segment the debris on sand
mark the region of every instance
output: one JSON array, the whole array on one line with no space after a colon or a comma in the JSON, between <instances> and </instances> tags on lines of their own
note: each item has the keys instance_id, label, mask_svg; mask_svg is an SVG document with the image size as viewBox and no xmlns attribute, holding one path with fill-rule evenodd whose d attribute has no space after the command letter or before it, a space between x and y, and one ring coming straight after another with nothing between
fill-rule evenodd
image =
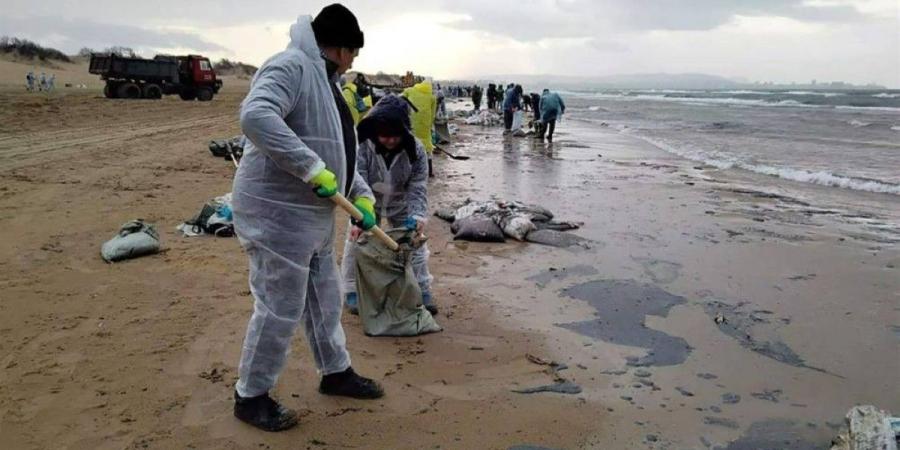
<instances>
[{"instance_id":1,"label":"debris on sand","mask_svg":"<svg viewBox=\"0 0 900 450\"><path fill-rule=\"evenodd\" d=\"M561 248L578 247L586 249L591 249L591 241L577 235L548 229L531 231L526 235L525 240L528 242Z\"/></svg>"},{"instance_id":2,"label":"debris on sand","mask_svg":"<svg viewBox=\"0 0 900 450\"><path fill-rule=\"evenodd\" d=\"M487 242L499 242L506 236L521 241L527 241L563 247L584 244L587 240L577 237L568 239L560 235L559 231L566 231L580 228L584 224L572 222L554 221L554 214L544 207L515 201L476 201L468 198L465 202L440 208L435 212L436 216L452 223L451 230L454 234L454 239Z\"/></svg>"},{"instance_id":3,"label":"debris on sand","mask_svg":"<svg viewBox=\"0 0 900 450\"><path fill-rule=\"evenodd\" d=\"M574 395L582 392L582 388L578 385L570 381L560 381L552 384L522 389L515 389L511 392L523 394L529 394L545 392L549 392Z\"/></svg>"},{"instance_id":4,"label":"debris on sand","mask_svg":"<svg viewBox=\"0 0 900 450\"><path fill-rule=\"evenodd\" d=\"M158 253L160 249L160 240L159 235L153 225L145 223L142 219L136 219L122 225L117 235L102 245L101 250L101 256L107 262L115 262L147 255Z\"/></svg>"},{"instance_id":5,"label":"debris on sand","mask_svg":"<svg viewBox=\"0 0 900 450\"><path fill-rule=\"evenodd\" d=\"M234 236L234 232L231 193L227 193L204 204L197 216L185 222L176 228L187 237L192 237L206 234L213 235L220 237L230 237Z\"/></svg>"},{"instance_id":6,"label":"debris on sand","mask_svg":"<svg viewBox=\"0 0 900 450\"><path fill-rule=\"evenodd\" d=\"M233 159L236 162L240 161L244 151L245 139L244 135L238 135L230 139L211 140L208 145L209 150L213 156L223 158L229 161Z\"/></svg>"},{"instance_id":7,"label":"debris on sand","mask_svg":"<svg viewBox=\"0 0 900 450\"><path fill-rule=\"evenodd\" d=\"M704 304L705 311L713 319L720 331L736 340L744 347L754 352L783 363L797 367L810 369L824 373L829 373L822 369L807 365L803 359L794 350L781 340L778 332L779 328L790 323L790 319L777 317L769 310L749 310L750 302L741 302L737 304L730 304L716 300L711 300Z\"/></svg>"},{"instance_id":8,"label":"debris on sand","mask_svg":"<svg viewBox=\"0 0 900 450\"><path fill-rule=\"evenodd\" d=\"M704 418L703 423L708 425L724 427L730 429L736 429L740 428L737 422L733 420L719 417L708 416Z\"/></svg>"},{"instance_id":9,"label":"debris on sand","mask_svg":"<svg viewBox=\"0 0 900 450\"><path fill-rule=\"evenodd\" d=\"M864 449L897 450L900 436L900 418L892 417L887 413L871 405L854 406L846 415L844 429L832 442L831 450L860 450Z\"/></svg>"},{"instance_id":10,"label":"debris on sand","mask_svg":"<svg viewBox=\"0 0 900 450\"><path fill-rule=\"evenodd\" d=\"M485 110L470 115L464 119L464 123L468 125L497 126L502 123L502 115Z\"/></svg>"}]
</instances>

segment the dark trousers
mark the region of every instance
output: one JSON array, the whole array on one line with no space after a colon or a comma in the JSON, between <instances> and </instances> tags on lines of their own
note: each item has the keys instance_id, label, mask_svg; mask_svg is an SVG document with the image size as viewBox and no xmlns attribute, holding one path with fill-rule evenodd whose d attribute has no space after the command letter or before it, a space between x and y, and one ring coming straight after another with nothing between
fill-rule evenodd
<instances>
[{"instance_id":1,"label":"dark trousers","mask_svg":"<svg viewBox=\"0 0 900 450\"><path fill-rule=\"evenodd\" d=\"M553 136L555 129L556 120L552 120L545 123L543 123L540 128L541 128L540 135L542 140L545 136L545 133L549 131L548 137L551 141Z\"/></svg>"},{"instance_id":2,"label":"dark trousers","mask_svg":"<svg viewBox=\"0 0 900 450\"><path fill-rule=\"evenodd\" d=\"M474 108L475 110L479 110L481 105L481 99L477 99L479 100L473 100Z\"/></svg>"},{"instance_id":3,"label":"dark trousers","mask_svg":"<svg viewBox=\"0 0 900 450\"><path fill-rule=\"evenodd\" d=\"M513 116L514 114L512 110L505 110L503 113L503 117L505 130L510 131L512 126L513 120Z\"/></svg>"}]
</instances>

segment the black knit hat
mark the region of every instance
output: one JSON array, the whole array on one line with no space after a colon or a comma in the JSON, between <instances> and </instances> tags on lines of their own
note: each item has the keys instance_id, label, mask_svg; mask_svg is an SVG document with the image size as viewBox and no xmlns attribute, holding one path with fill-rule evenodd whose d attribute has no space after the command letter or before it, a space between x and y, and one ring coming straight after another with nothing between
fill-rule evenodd
<instances>
[{"instance_id":1,"label":"black knit hat","mask_svg":"<svg viewBox=\"0 0 900 450\"><path fill-rule=\"evenodd\" d=\"M359 27L358 21L352 12L344 6L338 3L324 7L311 23L319 47L340 47L356 49L364 47L364 36Z\"/></svg>"}]
</instances>

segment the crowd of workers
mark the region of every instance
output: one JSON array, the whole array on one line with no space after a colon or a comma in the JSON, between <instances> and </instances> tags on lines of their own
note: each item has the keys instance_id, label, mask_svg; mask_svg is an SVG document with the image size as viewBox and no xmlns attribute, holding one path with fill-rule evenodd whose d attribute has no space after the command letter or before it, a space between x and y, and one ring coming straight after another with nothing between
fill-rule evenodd
<instances>
[{"instance_id":1,"label":"crowd of workers","mask_svg":"<svg viewBox=\"0 0 900 450\"><path fill-rule=\"evenodd\" d=\"M353 268L355 238L384 219L391 227L421 232L427 222L427 181L432 172L433 132L437 117L445 116L445 96L471 96L476 110L480 110L482 87L441 86L424 80L395 95L374 90L361 75L340 84L364 44L364 35L353 13L339 3L324 7L316 17L302 15L290 28L290 45L262 64L241 107L240 123L247 140L232 192L235 231L249 258L250 284L255 303L243 343L234 398L234 415L241 420L266 431L280 431L297 425L297 413L286 408L269 395L285 365L294 332L302 323L319 375L320 393L371 400L385 395L381 385L356 373L352 367L340 318L344 308L357 313L357 290ZM551 137L555 119L565 110L561 98L546 90L536 101L533 93L525 101L521 86L508 85L505 91L492 84L488 88L488 109L502 109L509 130L512 115L531 104L537 120L549 125ZM339 272L334 246L335 214L334 196L347 196L362 217L351 221ZM434 315L438 312L432 295L427 246L420 247L411 257L411 264L422 295L422 305Z\"/></svg>"}]
</instances>

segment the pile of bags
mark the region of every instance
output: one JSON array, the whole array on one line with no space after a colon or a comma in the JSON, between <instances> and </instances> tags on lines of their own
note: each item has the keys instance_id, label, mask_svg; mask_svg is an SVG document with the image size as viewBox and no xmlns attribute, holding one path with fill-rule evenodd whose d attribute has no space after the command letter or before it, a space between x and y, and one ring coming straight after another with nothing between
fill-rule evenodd
<instances>
[{"instance_id":1,"label":"pile of bags","mask_svg":"<svg viewBox=\"0 0 900 450\"><path fill-rule=\"evenodd\" d=\"M483 110L470 115L464 119L464 122L469 125L496 126L502 124L502 117L500 114L492 112L488 110Z\"/></svg>"},{"instance_id":2,"label":"pile of bags","mask_svg":"<svg viewBox=\"0 0 900 450\"><path fill-rule=\"evenodd\" d=\"M573 235L566 237L558 236L561 232L581 228L581 223L561 221L554 221L554 214L545 207L514 201L477 201L468 198L464 203L449 206L437 210L435 215L451 223L451 230L454 234L454 239L484 242L504 242L507 236L516 240L552 245L556 242L563 244L558 246L580 245L584 240Z\"/></svg>"}]
</instances>

